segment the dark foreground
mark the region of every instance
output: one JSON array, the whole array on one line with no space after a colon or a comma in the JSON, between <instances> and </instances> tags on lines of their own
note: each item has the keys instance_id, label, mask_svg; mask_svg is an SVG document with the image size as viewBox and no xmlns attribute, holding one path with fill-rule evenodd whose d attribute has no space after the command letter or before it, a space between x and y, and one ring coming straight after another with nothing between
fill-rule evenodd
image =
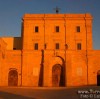
<instances>
[{"instance_id":1,"label":"dark foreground","mask_svg":"<svg viewBox=\"0 0 100 99\"><path fill-rule=\"evenodd\" d=\"M27 87L0 87L0 99L100 99L100 87L96 86L86 86L82 87L76 87L60 88L53 88L43 87L39 88L33 87L35 88ZM91 93L86 94L88 93L82 93L82 94L79 92L77 91L87 91ZM98 93L93 93L96 92Z\"/></svg>"}]
</instances>

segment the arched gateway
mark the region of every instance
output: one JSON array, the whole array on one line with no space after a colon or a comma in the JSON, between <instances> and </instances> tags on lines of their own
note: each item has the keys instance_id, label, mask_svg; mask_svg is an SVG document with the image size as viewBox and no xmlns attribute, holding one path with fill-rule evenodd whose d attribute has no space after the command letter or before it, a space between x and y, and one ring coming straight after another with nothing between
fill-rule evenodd
<instances>
[{"instance_id":1,"label":"arched gateway","mask_svg":"<svg viewBox=\"0 0 100 99\"><path fill-rule=\"evenodd\" d=\"M59 64L55 64L52 68L52 86L55 87L64 86L64 77L63 72L64 74L63 69L63 67Z\"/></svg>"},{"instance_id":2,"label":"arched gateway","mask_svg":"<svg viewBox=\"0 0 100 99\"><path fill-rule=\"evenodd\" d=\"M17 86L18 84L18 74L17 70L10 70L8 76L8 86Z\"/></svg>"}]
</instances>

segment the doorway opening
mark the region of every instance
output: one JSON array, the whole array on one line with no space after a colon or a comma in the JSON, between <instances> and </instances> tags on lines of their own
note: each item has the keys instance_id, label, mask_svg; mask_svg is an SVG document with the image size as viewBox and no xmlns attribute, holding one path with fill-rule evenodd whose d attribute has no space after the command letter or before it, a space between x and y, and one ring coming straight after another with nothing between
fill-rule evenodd
<instances>
[{"instance_id":1,"label":"doorway opening","mask_svg":"<svg viewBox=\"0 0 100 99\"><path fill-rule=\"evenodd\" d=\"M55 87L63 86L63 81L64 83L63 79L64 81L63 77L64 79L63 74L63 69L62 65L58 64L55 64L52 68L52 86Z\"/></svg>"},{"instance_id":2,"label":"doorway opening","mask_svg":"<svg viewBox=\"0 0 100 99\"><path fill-rule=\"evenodd\" d=\"M18 74L17 70L10 70L8 76L8 86L18 86Z\"/></svg>"},{"instance_id":3,"label":"doorway opening","mask_svg":"<svg viewBox=\"0 0 100 99\"><path fill-rule=\"evenodd\" d=\"M98 70L97 75L97 86L100 86L100 70Z\"/></svg>"}]
</instances>

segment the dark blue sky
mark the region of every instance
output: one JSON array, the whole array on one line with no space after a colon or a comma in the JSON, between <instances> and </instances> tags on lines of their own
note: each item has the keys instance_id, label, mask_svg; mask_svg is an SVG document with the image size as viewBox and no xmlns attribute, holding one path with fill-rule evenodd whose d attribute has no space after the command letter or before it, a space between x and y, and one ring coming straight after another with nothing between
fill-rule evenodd
<instances>
[{"instance_id":1,"label":"dark blue sky","mask_svg":"<svg viewBox=\"0 0 100 99\"><path fill-rule=\"evenodd\" d=\"M100 0L0 0L0 36L20 36L21 34L21 20L22 16L26 13L55 13L54 9L57 5L61 10L60 11L60 13L91 13L93 17L93 42L94 49L100 49Z\"/></svg>"}]
</instances>

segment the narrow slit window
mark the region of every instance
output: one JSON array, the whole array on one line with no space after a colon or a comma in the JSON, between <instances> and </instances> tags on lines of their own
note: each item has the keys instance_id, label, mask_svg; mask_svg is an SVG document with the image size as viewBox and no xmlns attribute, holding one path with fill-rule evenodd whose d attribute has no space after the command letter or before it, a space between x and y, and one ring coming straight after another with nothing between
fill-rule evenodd
<instances>
[{"instance_id":1,"label":"narrow slit window","mask_svg":"<svg viewBox=\"0 0 100 99\"><path fill-rule=\"evenodd\" d=\"M16 50L16 48L13 48L13 50Z\"/></svg>"},{"instance_id":2,"label":"narrow slit window","mask_svg":"<svg viewBox=\"0 0 100 99\"><path fill-rule=\"evenodd\" d=\"M38 33L39 31L39 27L37 26L35 26L35 32Z\"/></svg>"},{"instance_id":3,"label":"narrow slit window","mask_svg":"<svg viewBox=\"0 0 100 99\"><path fill-rule=\"evenodd\" d=\"M56 26L56 32L59 32L59 26Z\"/></svg>"},{"instance_id":4,"label":"narrow slit window","mask_svg":"<svg viewBox=\"0 0 100 99\"><path fill-rule=\"evenodd\" d=\"M82 49L81 44L82 43L77 43L77 50L81 50Z\"/></svg>"},{"instance_id":5,"label":"narrow slit window","mask_svg":"<svg viewBox=\"0 0 100 99\"><path fill-rule=\"evenodd\" d=\"M38 50L38 43L35 43L34 48L36 50Z\"/></svg>"},{"instance_id":6,"label":"narrow slit window","mask_svg":"<svg viewBox=\"0 0 100 99\"><path fill-rule=\"evenodd\" d=\"M59 49L59 43L56 43L56 49Z\"/></svg>"},{"instance_id":7,"label":"narrow slit window","mask_svg":"<svg viewBox=\"0 0 100 99\"><path fill-rule=\"evenodd\" d=\"M77 26L76 28L77 32L80 32L80 26Z\"/></svg>"}]
</instances>

